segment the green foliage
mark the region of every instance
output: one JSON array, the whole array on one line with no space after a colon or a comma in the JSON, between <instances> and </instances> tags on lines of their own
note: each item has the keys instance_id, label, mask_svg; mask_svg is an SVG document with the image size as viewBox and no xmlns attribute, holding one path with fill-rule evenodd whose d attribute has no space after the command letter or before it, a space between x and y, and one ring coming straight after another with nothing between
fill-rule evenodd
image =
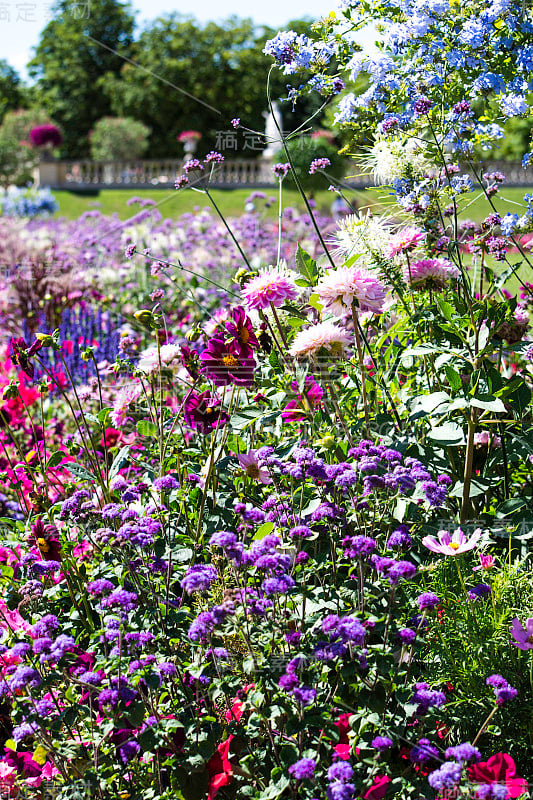
<instances>
[{"instance_id":1,"label":"green foliage","mask_svg":"<svg viewBox=\"0 0 533 800\"><path fill-rule=\"evenodd\" d=\"M90 134L91 157L97 161L103 161L137 159L144 153L147 147L150 130L147 126L140 122L131 118L104 117L96 123Z\"/></svg>"},{"instance_id":2,"label":"green foliage","mask_svg":"<svg viewBox=\"0 0 533 800\"><path fill-rule=\"evenodd\" d=\"M177 135L186 128L200 131L203 137L200 145L206 152L212 149L222 149L227 157L254 158L263 146L261 142L246 141L242 134L236 134L236 147L230 144L224 152L218 132L233 131L229 121L238 114L248 129L264 132L263 112L266 107L265 91L269 60L262 52L265 40L276 33L272 29L255 26L251 20L243 20L233 17L219 23L212 22L202 25L192 18L174 14L156 19L140 36L133 48L133 59L138 66L125 63L119 73L108 74L103 83L114 113L121 116L140 118L152 129L150 151L153 156L181 155L182 150L176 141ZM308 99L294 114L284 107L283 114L289 129L297 127L318 107L320 99ZM285 96L287 79L274 75L271 87L273 97ZM305 29L305 23L290 23L296 29Z\"/></svg>"},{"instance_id":3,"label":"green foliage","mask_svg":"<svg viewBox=\"0 0 533 800\"><path fill-rule=\"evenodd\" d=\"M31 76L37 79L36 90L40 101L64 132L63 154L68 157L81 155L88 152L88 135L95 122L111 112L110 102L102 88L104 76L118 74L124 62L123 58L131 55L134 21L130 6L115 0L91 0L89 14L74 0L58 0L53 9L52 18L43 31L29 68Z\"/></svg>"},{"instance_id":4,"label":"green foliage","mask_svg":"<svg viewBox=\"0 0 533 800\"><path fill-rule=\"evenodd\" d=\"M24 100L25 92L23 85L19 76L15 70L4 60L0 58L0 123L7 112L15 109L22 105Z\"/></svg>"},{"instance_id":5,"label":"green foliage","mask_svg":"<svg viewBox=\"0 0 533 800\"><path fill-rule=\"evenodd\" d=\"M346 165L344 158L338 154L338 148L325 137L313 138L306 136L289 141L287 145L291 159L300 182L305 191L312 192L327 188L331 182L330 176L334 178L342 178L344 174ZM329 158L331 165L313 175L309 175L309 168L312 161L319 158ZM284 149L281 149L276 156L276 163L287 163L287 157ZM297 185L290 171L285 179L286 185L292 189Z\"/></svg>"},{"instance_id":6,"label":"green foliage","mask_svg":"<svg viewBox=\"0 0 533 800\"><path fill-rule=\"evenodd\" d=\"M20 155L21 149L17 140L12 137L6 135L0 130L0 185L6 187L15 181L16 177L20 170L21 166Z\"/></svg>"}]
</instances>

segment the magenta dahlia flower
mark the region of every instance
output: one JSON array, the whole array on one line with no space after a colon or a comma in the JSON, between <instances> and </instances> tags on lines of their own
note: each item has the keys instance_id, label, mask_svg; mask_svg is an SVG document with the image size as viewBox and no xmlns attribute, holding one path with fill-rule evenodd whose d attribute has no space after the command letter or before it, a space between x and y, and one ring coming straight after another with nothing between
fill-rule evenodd
<instances>
[{"instance_id":1,"label":"magenta dahlia flower","mask_svg":"<svg viewBox=\"0 0 533 800\"><path fill-rule=\"evenodd\" d=\"M296 398L291 400L285 407L281 415L283 420L287 422L294 422L304 419L309 412L320 406L323 395L323 390L319 384L309 375L305 380L305 393L300 394L298 390L298 385L297 381L291 382L291 389L297 394Z\"/></svg>"},{"instance_id":2,"label":"magenta dahlia flower","mask_svg":"<svg viewBox=\"0 0 533 800\"><path fill-rule=\"evenodd\" d=\"M242 294L245 304L252 309L265 309L272 305L279 308L286 301L294 300L298 295L298 288L289 271L281 266L262 270L259 275L250 279L243 287Z\"/></svg>"},{"instance_id":3,"label":"magenta dahlia flower","mask_svg":"<svg viewBox=\"0 0 533 800\"><path fill-rule=\"evenodd\" d=\"M229 416L223 409L219 398L208 391L201 393L192 392L185 401L184 408L184 416L186 424L193 429L198 431L202 434L207 435L214 429L227 423Z\"/></svg>"},{"instance_id":4,"label":"magenta dahlia flower","mask_svg":"<svg viewBox=\"0 0 533 800\"><path fill-rule=\"evenodd\" d=\"M228 343L220 339L214 338L209 341L208 346L200 356L204 372L210 377L217 386L232 384L243 386L249 386L253 385L255 362L253 357L240 355L232 343Z\"/></svg>"},{"instance_id":5,"label":"magenta dahlia flower","mask_svg":"<svg viewBox=\"0 0 533 800\"><path fill-rule=\"evenodd\" d=\"M243 307L239 306L231 311L231 318L226 323L226 330L228 334L227 342L232 344L233 348L240 356L250 358L253 356L253 350L259 348L259 342L254 332L252 324Z\"/></svg>"},{"instance_id":6,"label":"magenta dahlia flower","mask_svg":"<svg viewBox=\"0 0 533 800\"><path fill-rule=\"evenodd\" d=\"M316 286L316 291L325 306L341 316L351 311L352 306L355 302L361 311L382 312L389 289L379 279L374 273L362 267L356 266L350 266L328 271Z\"/></svg>"}]
</instances>

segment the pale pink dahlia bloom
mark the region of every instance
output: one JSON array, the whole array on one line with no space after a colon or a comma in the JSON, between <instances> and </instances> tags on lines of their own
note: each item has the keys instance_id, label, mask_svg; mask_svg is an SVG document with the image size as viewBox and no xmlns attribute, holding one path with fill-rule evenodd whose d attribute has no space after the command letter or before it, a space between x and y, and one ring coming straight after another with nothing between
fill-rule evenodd
<instances>
[{"instance_id":1,"label":"pale pink dahlia bloom","mask_svg":"<svg viewBox=\"0 0 533 800\"><path fill-rule=\"evenodd\" d=\"M115 398L110 416L112 423L116 428L120 428L124 423L130 407L140 396L142 392L142 386L139 382L125 386L120 389Z\"/></svg>"},{"instance_id":2,"label":"pale pink dahlia bloom","mask_svg":"<svg viewBox=\"0 0 533 800\"><path fill-rule=\"evenodd\" d=\"M406 283L410 283L415 288L429 288L442 289L453 280L459 278L459 269L448 260L441 258L436 258L416 261L404 267L404 276Z\"/></svg>"},{"instance_id":3,"label":"pale pink dahlia bloom","mask_svg":"<svg viewBox=\"0 0 533 800\"><path fill-rule=\"evenodd\" d=\"M521 625L519 620L516 618L512 621L511 632L515 640L512 644L522 650L528 650L533 649L533 618L528 618L526 622L525 628Z\"/></svg>"},{"instance_id":4,"label":"pale pink dahlia bloom","mask_svg":"<svg viewBox=\"0 0 533 800\"><path fill-rule=\"evenodd\" d=\"M326 272L317 285L316 290L320 299L326 306L339 315L343 315L350 311L354 301L362 311L371 311L379 314L383 309L386 298L389 290L374 273L362 267L356 266L342 267Z\"/></svg>"},{"instance_id":5,"label":"pale pink dahlia bloom","mask_svg":"<svg viewBox=\"0 0 533 800\"><path fill-rule=\"evenodd\" d=\"M336 355L340 355L345 345L351 343L351 337L345 329L341 328L333 322L328 321L316 324L298 332L289 350L289 354L296 358L300 358L313 355L323 348Z\"/></svg>"},{"instance_id":6,"label":"pale pink dahlia bloom","mask_svg":"<svg viewBox=\"0 0 533 800\"><path fill-rule=\"evenodd\" d=\"M244 301L249 309L265 309L271 305L278 307L288 300L293 300L298 296L299 290L288 270L281 267L272 267L261 271L259 275L250 279L244 286L241 293Z\"/></svg>"},{"instance_id":7,"label":"pale pink dahlia bloom","mask_svg":"<svg viewBox=\"0 0 533 800\"><path fill-rule=\"evenodd\" d=\"M469 538L465 534L459 527L452 534L444 530L438 531L437 538L428 535L422 539L422 543L431 551L442 555L448 555L455 556L473 549L477 544L483 531L478 527Z\"/></svg>"},{"instance_id":8,"label":"pale pink dahlia bloom","mask_svg":"<svg viewBox=\"0 0 533 800\"><path fill-rule=\"evenodd\" d=\"M408 226L390 237L389 241L386 246L385 251L388 258L392 258L402 253L409 252L419 245L426 238L426 233L419 228L414 226Z\"/></svg>"}]
</instances>

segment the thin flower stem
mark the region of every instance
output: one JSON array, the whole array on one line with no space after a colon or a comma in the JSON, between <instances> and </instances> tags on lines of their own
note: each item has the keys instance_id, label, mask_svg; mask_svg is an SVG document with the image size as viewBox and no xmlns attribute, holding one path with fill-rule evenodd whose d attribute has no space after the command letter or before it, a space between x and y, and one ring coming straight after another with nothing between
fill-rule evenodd
<instances>
[{"instance_id":1,"label":"thin flower stem","mask_svg":"<svg viewBox=\"0 0 533 800\"><path fill-rule=\"evenodd\" d=\"M361 375L361 387L365 418L365 427L366 437L370 439L370 420L368 408L368 403L366 390L365 369L359 329L359 323L356 303L352 303L352 313L354 325L354 333L358 356Z\"/></svg>"}]
</instances>

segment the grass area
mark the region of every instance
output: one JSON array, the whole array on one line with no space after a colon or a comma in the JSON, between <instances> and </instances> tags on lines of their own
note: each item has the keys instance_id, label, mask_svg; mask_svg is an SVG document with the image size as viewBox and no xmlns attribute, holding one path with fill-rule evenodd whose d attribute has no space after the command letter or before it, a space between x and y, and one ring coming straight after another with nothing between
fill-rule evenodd
<instances>
[{"instance_id":1,"label":"grass area","mask_svg":"<svg viewBox=\"0 0 533 800\"><path fill-rule=\"evenodd\" d=\"M210 205L209 199L204 195L190 190L181 191L157 189L149 190L125 190L103 190L94 195L84 195L67 191L58 191L54 193L59 203L59 211L56 216L62 216L73 220L85 211L97 208L105 215L117 214L120 219L127 219L139 211L139 205L128 205L128 200L134 197L149 198L155 200L164 217L175 218L198 207L204 207ZM386 213L391 204L391 198L386 189L369 189L347 192L348 199L354 199L360 209L370 207L377 213ZM235 216L243 213L245 201L251 191L247 189L236 189L232 190L214 190L211 194L224 215ZM495 207L503 213L509 210L519 210L523 205L523 196L528 191L533 191L526 187L505 188L494 200ZM492 210L488 200L480 194L472 201L463 201L463 211L460 218L479 221L486 217ZM329 212L333 198L331 193L327 191L318 192L314 198L320 211L325 213ZM285 190L284 195L284 205L304 209L304 203L296 190ZM277 214L277 200L269 210L269 215L273 217ZM265 191L267 195L276 195L276 187Z\"/></svg>"}]
</instances>

